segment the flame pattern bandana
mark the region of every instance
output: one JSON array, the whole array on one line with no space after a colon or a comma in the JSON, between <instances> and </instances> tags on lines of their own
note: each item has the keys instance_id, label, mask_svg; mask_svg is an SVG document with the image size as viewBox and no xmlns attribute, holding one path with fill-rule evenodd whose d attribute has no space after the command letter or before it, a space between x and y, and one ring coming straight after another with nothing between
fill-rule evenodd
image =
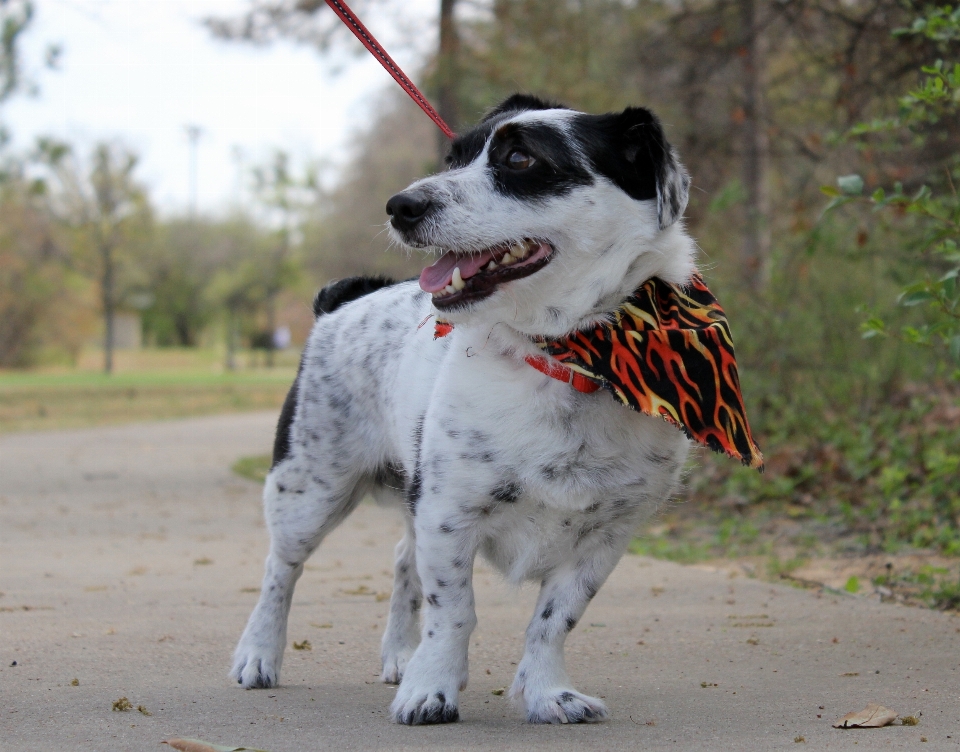
<instances>
[{"instance_id":1,"label":"flame pattern bandana","mask_svg":"<svg viewBox=\"0 0 960 752\"><path fill-rule=\"evenodd\" d=\"M745 465L762 470L763 457L753 439L743 403L732 337L725 313L698 273L685 288L654 278L648 280L624 302L611 319L586 332L576 332L561 339L543 339L537 343L551 357L578 373L599 383L625 405L646 414L661 417L681 428L691 439L713 450L741 460Z\"/></svg>"},{"instance_id":2,"label":"flame pattern bandana","mask_svg":"<svg viewBox=\"0 0 960 752\"><path fill-rule=\"evenodd\" d=\"M557 339L541 338L534 340L548 358L527 358L527 362L549 376L565 381L584 393L604 388L623 404L646 415L658 416L680 428L690 439L713 450L741 460L744 465L763 470L763 456L753 439L743 403L733 342L725 313L698 273L687 286L672 285L654 277L643 284L621 305L608 322ZM453 328L449 323L437 320L435 336L445 336Z\"/></svg>"}]
</instances>

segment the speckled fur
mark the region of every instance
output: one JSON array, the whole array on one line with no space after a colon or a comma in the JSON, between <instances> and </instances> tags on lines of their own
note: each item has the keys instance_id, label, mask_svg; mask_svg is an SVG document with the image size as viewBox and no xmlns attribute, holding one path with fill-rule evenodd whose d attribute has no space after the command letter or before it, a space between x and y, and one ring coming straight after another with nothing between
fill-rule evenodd
<instances>
[{"instance_id":1,"label":"speckled fur","mask_svg":"<svg viewBox=\"0 0 960 752\"><path fill-rule=\"evenodd\" d=\"M689 445L677 428L622 407L603 391L584 395L526 365L523 356L536 352L530 334L560 334L606 315L640 283L654 274L675 282L685 281L693 268L693 244L677 220L662 227L662 198L637 202L601 176L551 199L529 202L496 194L484 166L485 149L472 163L416 183L408 190L432 192L443 209L433 222L434 244L448 248L479 247L522 237L548 237L556 250L551 263L534 275L502 285L491 297L447 315L457 325L450 336L434 340L432 321L420 326L435 311L430 297L411 281L380 289L319 317L304 352L287 452L267 477L263 499L271 543L261 596L236 649L231 676L246 688L275 686L279 680L292 592L307 558L368 492L397 503L407 517L407 533L396 549L395 583L382 648L382 680L400 685L390 710L394 720L407 724L457 721L459 694L468 682L467 647L476 622L471 576L478 551L511 582L540 581L540 594L511 693L532 723L598 721L607 715L602 701L577 692L565 670L562 646L621 556L639 523L674 491ZM512 113L504 117L551 123L563 133L576 114L567 109ZM686 200L686 177L667 172L671 190L683 190L681 210Z\"/></svg>"}]
</instances>

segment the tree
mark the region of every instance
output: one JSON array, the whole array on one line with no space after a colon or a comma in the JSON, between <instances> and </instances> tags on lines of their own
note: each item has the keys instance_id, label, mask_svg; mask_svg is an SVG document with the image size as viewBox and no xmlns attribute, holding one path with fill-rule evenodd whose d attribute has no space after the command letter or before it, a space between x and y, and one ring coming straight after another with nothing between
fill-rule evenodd
<instances>
[{"instance_id":1,"label":"tree","mask_svg":"<svg viewBox=\"0 0 960 752\"><path fill-rule=\"evenodd\" d=\"M38 156L47 169L44 179L47 183L50 205L55 214L73 233L79 265L98 279L104 330L104 371L109 374L113 372L114 331L116 309L133 287L129 279L120 276L134 272L132 261L145 245L144 233L151 220L151 212L145 191L136 181L133 174L138 161L136 155L119 144L104 142L96 145L86 165L80 164L69 145L42 138L38 146Z\"/></svg>"},{"instance_id":2,"label":"tree","mask_svg":"<svg viewBox=\"0 0 960 752\"><path fill-rule=\"evenodd\" d=\"M263 292L263 301L266 313L266 335L267 365L272 368L273 362L277 298L281 291L296 283L300 275L300 263L292 251L302 236L300 231L304 211L315 202L318 186L316 169L309 165L303 177L296 177L291 170L289 155L278 149L268 164L255 167L252 172L254 197L258 204L266 224L277 228L272 234L270 246L257 260Z\"/></svg>"}]
</instances>

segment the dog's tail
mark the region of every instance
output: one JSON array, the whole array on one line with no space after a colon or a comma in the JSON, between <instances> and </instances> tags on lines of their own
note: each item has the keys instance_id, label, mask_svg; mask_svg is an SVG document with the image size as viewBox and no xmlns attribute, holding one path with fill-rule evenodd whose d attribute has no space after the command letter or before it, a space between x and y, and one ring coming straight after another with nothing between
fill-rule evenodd
<instances>
[{"instance_id":1,"label":"dog's tail","mask_svg":"<svg viewBox=\"0 0 960 752\"><path fill-rule=\"evenodd\" d=\"M345 304L377 290L395 284L395 280L382 276L356 276L330 282L317 293L313 302L313 310L316 317L330 313Z\"/></svg>"}]
</instances>

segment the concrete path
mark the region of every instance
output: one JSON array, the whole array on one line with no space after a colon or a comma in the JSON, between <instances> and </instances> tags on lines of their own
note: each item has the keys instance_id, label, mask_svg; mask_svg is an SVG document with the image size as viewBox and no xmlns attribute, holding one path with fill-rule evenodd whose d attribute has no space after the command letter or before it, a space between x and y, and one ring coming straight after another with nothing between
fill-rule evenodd
<instances>
[{"instance_id":1,"label":"concrete path","mask_svg":"<svg viewBox=\"0 0 960 752\"><path fill-rule=\"evenodd\" d=\"M229 466L239 456L269 451L274 415L255 414L67 432L9 435L0 440L0 750L165 750L158 741L178 735L281 752L320 750L465 749L601 750L960 749L960 618L852 597L834 597L631 556L624 559L567 643L570 672L581 690L606 697L612 720L599 726L530 727L497 691L510 683L536 592L510 590L483 563L477 566L478 627L471 645L471 685L462 696L460 724L406 729L390 723L385 712L395 690L378 682L379 641L386 617L393 545L401 534L398 513L364 504L312 559L296 591L289 638L312 643L312 650L288 650L280 689L244 692L225 678L230 655L256 597L267 542L256 485L230 475ZM832 721L873 701L921 718L919 726L847 731L831 729ZM150 713L110 710L121 696Z\"/></svg>"}]
</instances>

